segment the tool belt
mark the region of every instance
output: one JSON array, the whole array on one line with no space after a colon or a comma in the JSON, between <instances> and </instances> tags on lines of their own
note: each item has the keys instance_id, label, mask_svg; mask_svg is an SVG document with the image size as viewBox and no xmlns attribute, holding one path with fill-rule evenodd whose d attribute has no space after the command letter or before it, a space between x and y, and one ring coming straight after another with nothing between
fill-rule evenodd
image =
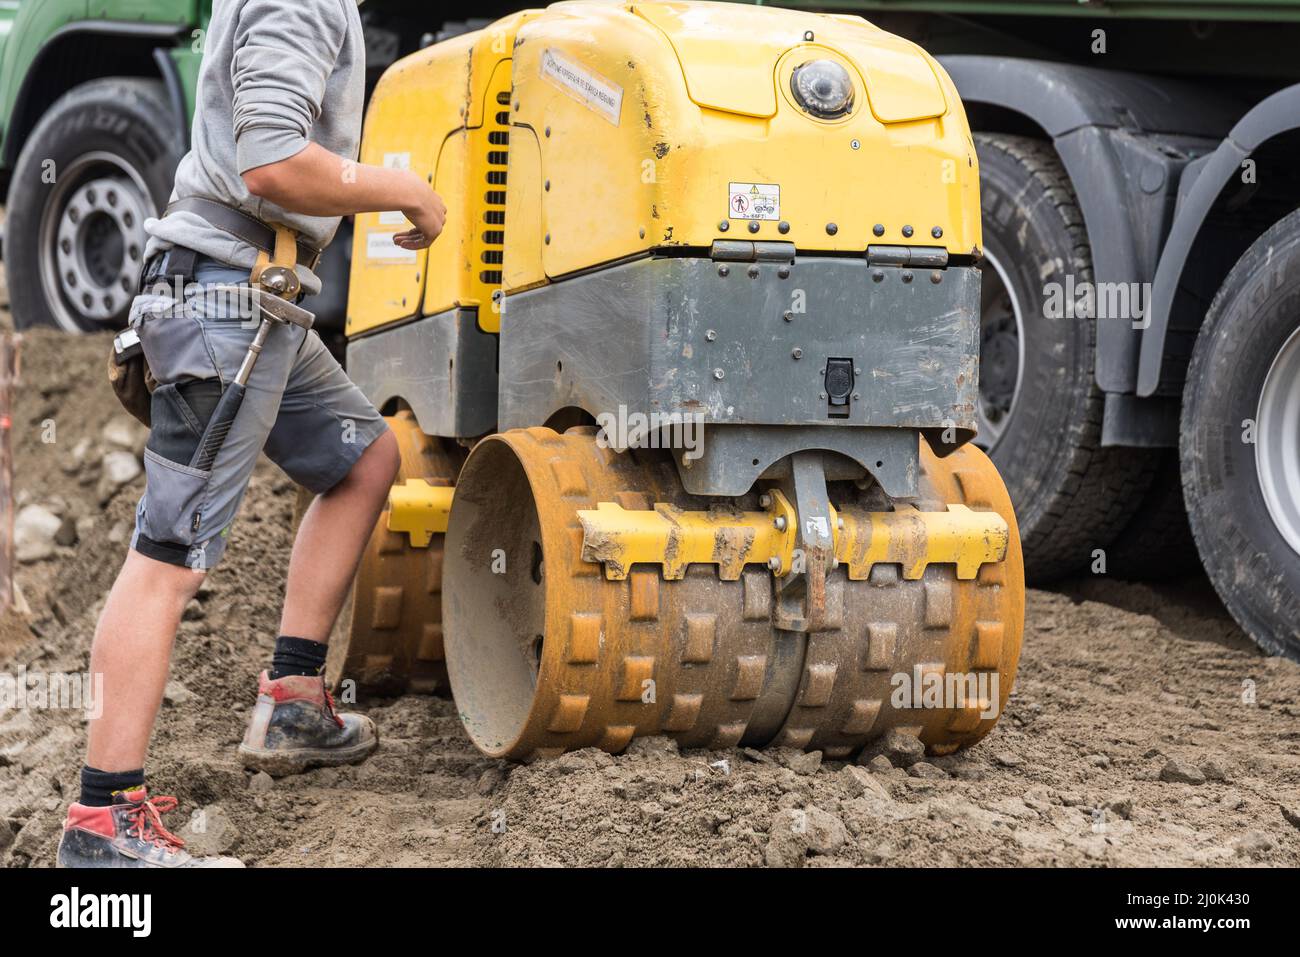
<instances>
[{"instance_id":1,"label":"tool belt","mask_svg":"<svg viewBox=\"0 0 1300 957\"><path fill-rule=\"evenodd\" d=\"M268 224L242 211L218 202L198 197L192 197L170 204L163 217L180 212L194 213L216 228L245 242L258 250L258 258L250 274L250 285L290 301L296 301L302 289L295 268L298 264L313 270L319 262L321 251L299 241L295 232L284 226ZM144 355L138 332L129 327L114 338L108 359L108 379L119 401L127 412L147 426L151 426L151 398L157 385ZM137 292L160 282L176 283L181 291L193 281L198 252L184 247L174 247L151 258L143 270Z\"/></svg>"}]
</instances>

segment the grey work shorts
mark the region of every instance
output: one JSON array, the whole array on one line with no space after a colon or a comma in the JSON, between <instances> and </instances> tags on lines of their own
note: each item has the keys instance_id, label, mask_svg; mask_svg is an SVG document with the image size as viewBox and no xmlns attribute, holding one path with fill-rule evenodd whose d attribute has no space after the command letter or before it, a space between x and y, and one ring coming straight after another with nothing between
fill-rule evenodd
<instances>
[{"instance_id":1,"label":"grey work shorts","mask_svg":"<svg viewBox=\"0 0 1300 957\"><path fill-rule=\"evenodd\" d=\"M293 480L319 495L343 480L366 448L387 430L386 423L325 347L317 333L288 325L273 326L249 381L241 409L210 471L189 466L223 387L235 378L259 323L238 307L238 301L208 293L187 295L182 307L172 297L145 290L133 303L129 321L139 335L147 361L159 385L152 397L152 427L145 453L146 490L137 508L131 547L150 558L199 571L213 568L219 561L259 453L263 451ZM200 286L247 283L248 273L200 256L193 279Z\"/></svg>"}]
</instances>

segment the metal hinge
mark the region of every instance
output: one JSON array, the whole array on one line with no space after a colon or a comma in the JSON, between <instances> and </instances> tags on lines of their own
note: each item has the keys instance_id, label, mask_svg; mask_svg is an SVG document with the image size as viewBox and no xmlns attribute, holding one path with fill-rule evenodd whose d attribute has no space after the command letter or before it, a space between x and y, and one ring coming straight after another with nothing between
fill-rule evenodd
<instances>
[{"instance_id":1,"label":"metal hinge","mask_svg":"<svg viewBox=\"0 0 1300 957\"><path fill-rule=\"evenodd\" d=\"M796 253L795 244L791 242L769 241L715 240L711 245L710 257L713 261L734 262L778 262L793 263Z\"/></svg>"},{"instance_id":2,"label":"metal hinge","mask_svg":"<svg viewBox=\"0 0 1300 957\"><path fill-rule=\"evenodd\" d=\"M867 248L866 257L870 265L886 265L922 268L945 268L948 263L949 253L945 247L923 246L881 245L872 245Z\"/></svg>"}]
</instances>

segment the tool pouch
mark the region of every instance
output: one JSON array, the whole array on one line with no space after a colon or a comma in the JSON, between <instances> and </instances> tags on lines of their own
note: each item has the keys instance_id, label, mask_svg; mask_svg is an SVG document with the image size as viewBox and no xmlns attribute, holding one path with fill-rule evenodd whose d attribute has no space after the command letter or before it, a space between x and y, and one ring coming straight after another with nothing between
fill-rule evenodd
<instances>
[{"instance_id":1,"label":"tool pouch","mask_svg":"<svg viewBox=\"0 0 1300 957\"><path fill-rule=\"evenodd\" d=\"M114 392L124 409L147 427L152 427L152 396L158 384L150 369L137 332L134 328L128 328L114 338L107 365L108 378ZM261 251L250 276L250 284L266 286L269 291L291 301L297 298L300 288L295 266L298 257L297 234L286 227L276 224L273 229L275 235L274 252ZM179 282L183 285L189 282L194 268L193 251L185 250L186 259L178 271ZM278 288L270 288L273 280L278 280Z\"/></svg>"},{"instance_id":2,"label":"tool pouch","mask_svg":"<svg viewBox=\"0 0 1300 957\"><path fill-rule=\"evenodd\" d=\"M151 426L151 406L152 394L157 386L135 331L128 329L114 339L107 363L108 378L114 393L125 410L147 427Z\"/></svg>"}]
</instances>

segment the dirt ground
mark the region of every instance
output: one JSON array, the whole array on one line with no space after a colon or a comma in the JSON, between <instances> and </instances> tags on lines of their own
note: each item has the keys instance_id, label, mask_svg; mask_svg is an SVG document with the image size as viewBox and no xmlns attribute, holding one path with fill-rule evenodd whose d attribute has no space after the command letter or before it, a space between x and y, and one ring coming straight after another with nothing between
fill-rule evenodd
<instances>
[{"instance_id":1,"label":"dirt ground","mask_svg":"<svg viewBox=\"0 0 1300 957\"><path fill-rule=\"evenodd\" d=\"M317 771L278 782L242 771L234 754L255 695L255 675L269 661L288 551L294 488L265 461L255 476L226 560L185 615L148 770L152 788L181 800L173 822L200 852L232 852L252 866L506 865L1290 865L1300 865L1300 665L1260 655L1226 615L1205 579L1157 588L1097 578L1030 594L1021 671L1006 713L993 733L973 750L905 768L858 767L793 753L680 752L668 739L646 739L618 758L590 750L526 766L484 759L465 738L451 700L425 696L362 700L381 731L381 750L361 767ZM0 620L0 672L84 672L94 622L120 561L142 476L116 487L102 456L144 442L124 421L101 376L107 340L34 332L24 342L23 383L13 425L19 506L41 504L63 522L52 554L18 566L24 611ZM77 710L13 708L0 712L0 862L16 867L52 864L65 803L75 798L83 744L82 714Z\"/></svg>"}]
</instances>

